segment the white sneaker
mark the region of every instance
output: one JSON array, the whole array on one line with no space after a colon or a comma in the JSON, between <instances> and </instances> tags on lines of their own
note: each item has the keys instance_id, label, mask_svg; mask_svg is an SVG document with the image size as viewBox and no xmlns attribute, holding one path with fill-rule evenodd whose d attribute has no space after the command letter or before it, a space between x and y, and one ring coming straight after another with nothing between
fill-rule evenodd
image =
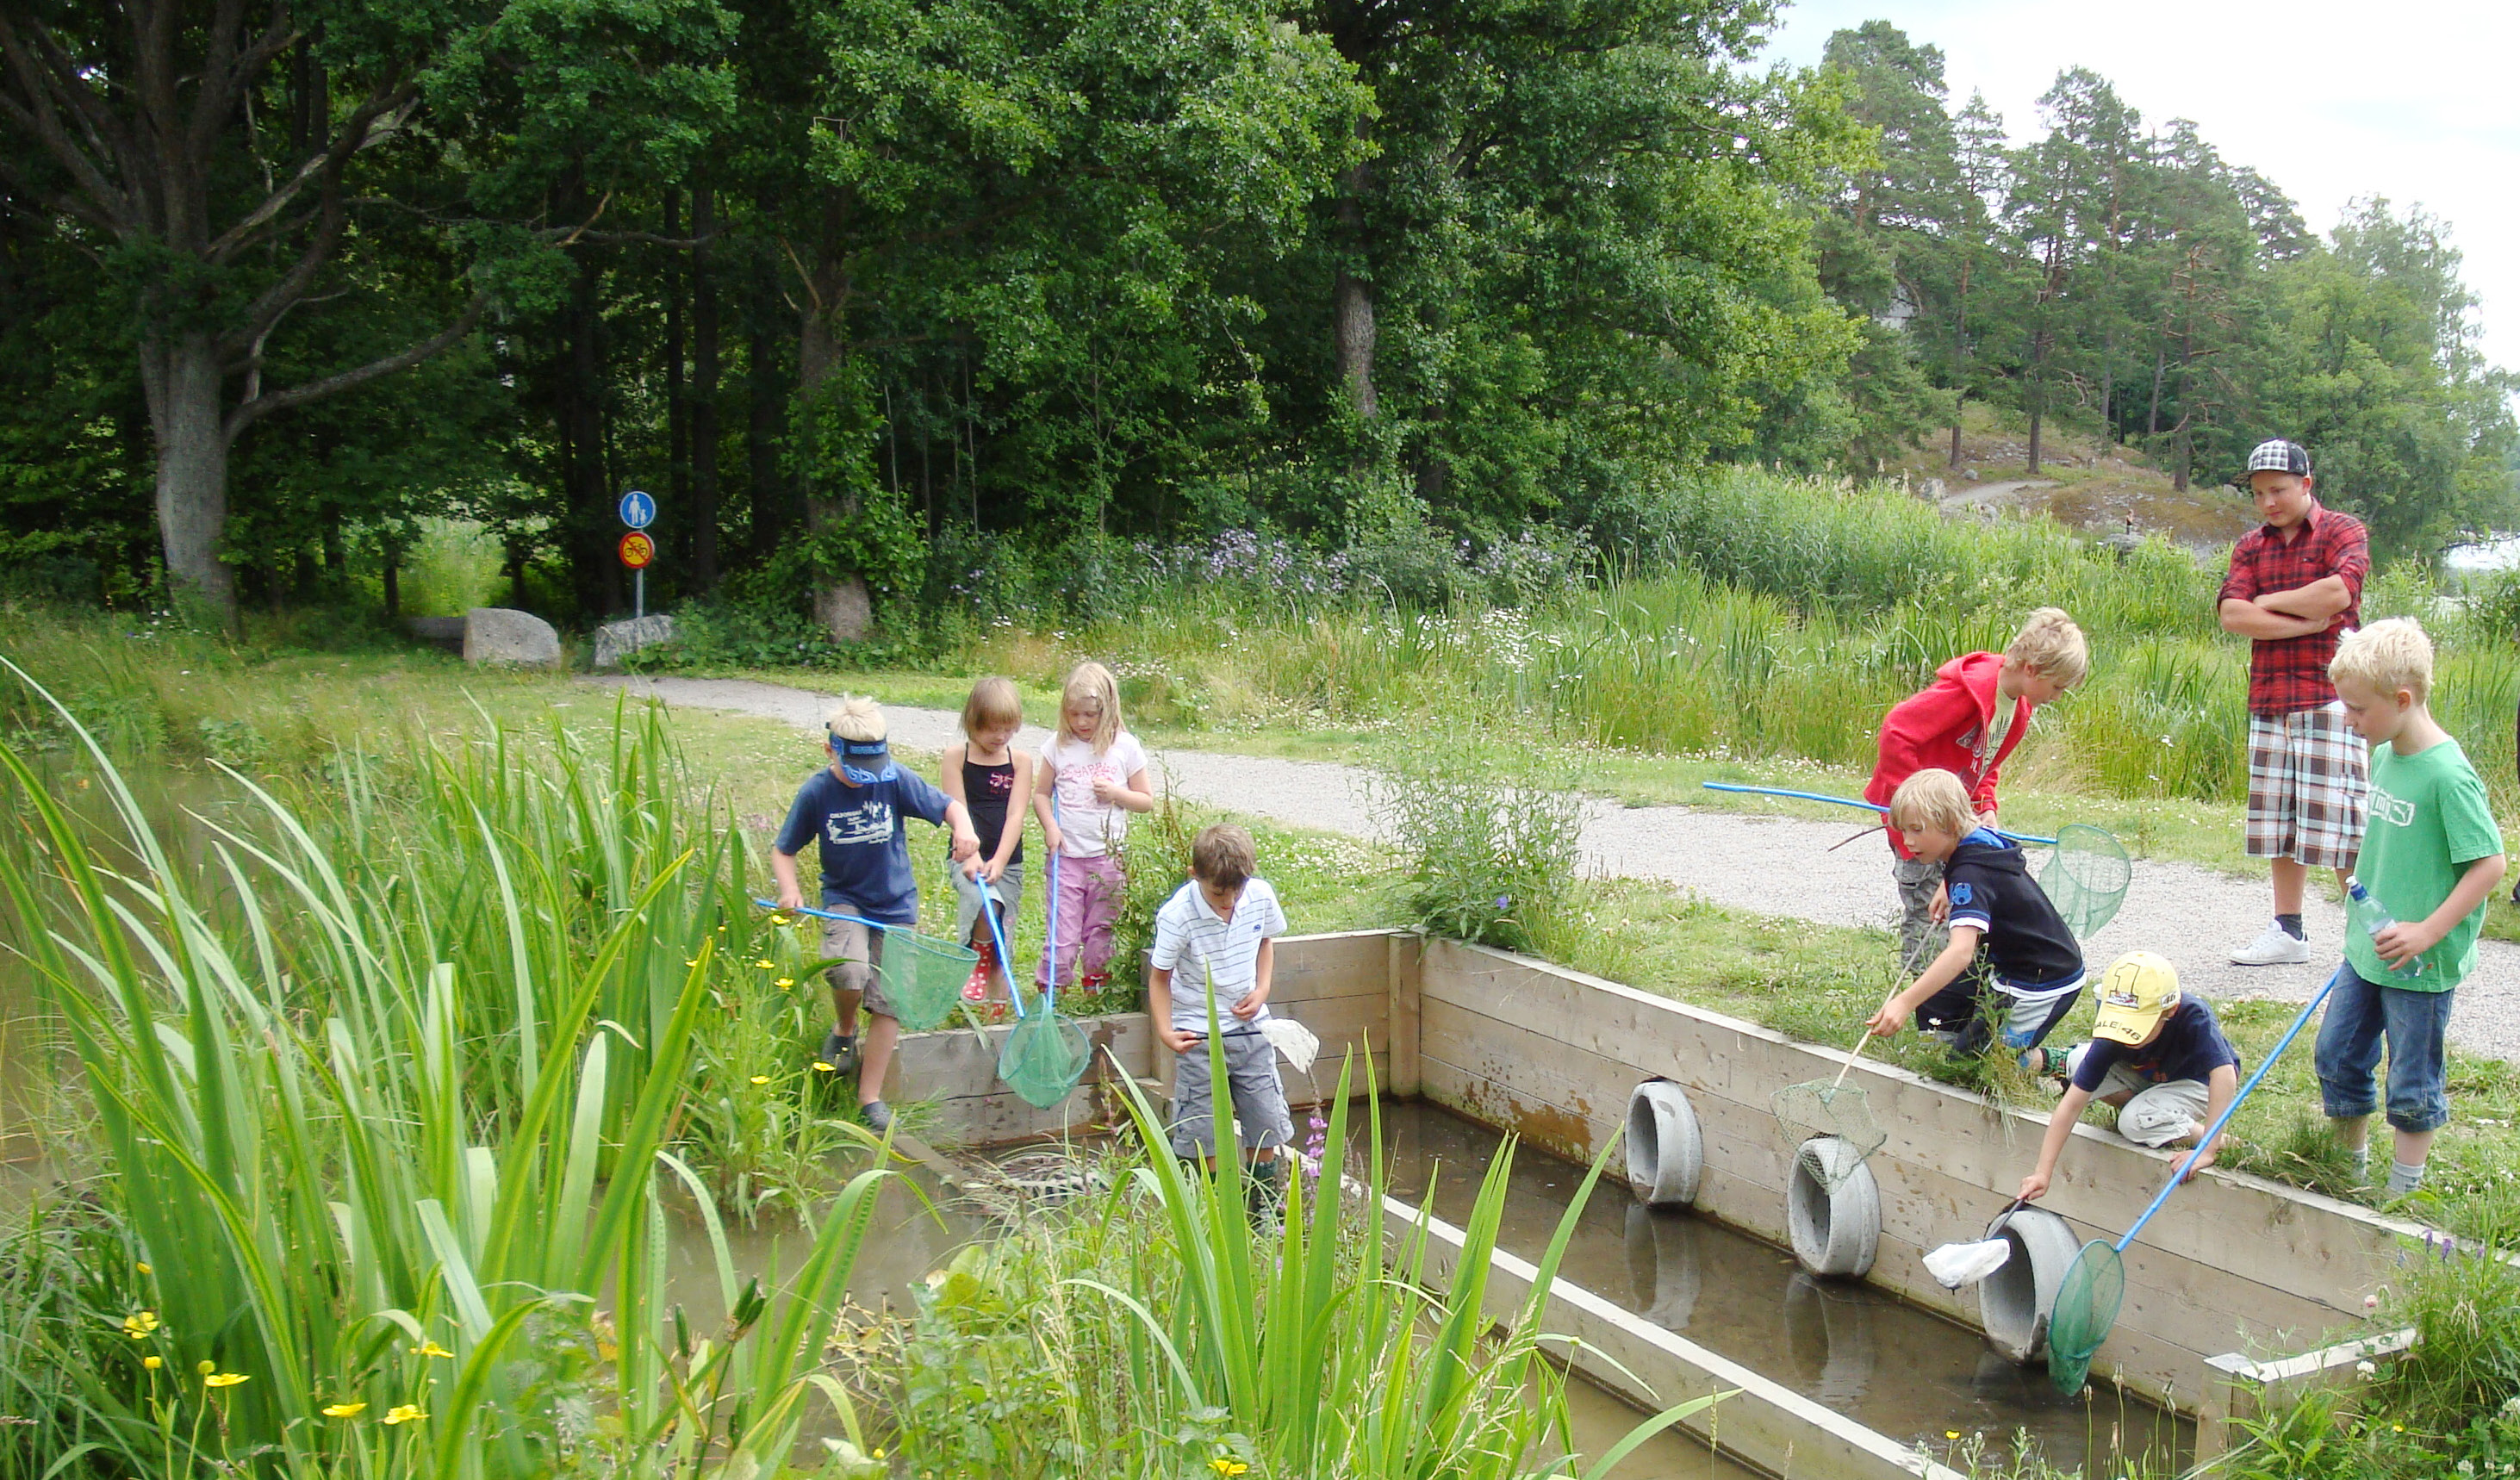
<instances>
[{"instance_id":1,"label":"white sneaker","mask_svg":"<svg viewBox=\"0 0 2520 1480\"><path fill-rule=\"evenodd\" d=\"M2230 957L2232 964L2247 965L2295 964L2307 964L2313 959L2308 941L2290 935L2278 924L2272 922L2262 933L2248 944L2233 951Z\"/></svg>"}]
</instances>

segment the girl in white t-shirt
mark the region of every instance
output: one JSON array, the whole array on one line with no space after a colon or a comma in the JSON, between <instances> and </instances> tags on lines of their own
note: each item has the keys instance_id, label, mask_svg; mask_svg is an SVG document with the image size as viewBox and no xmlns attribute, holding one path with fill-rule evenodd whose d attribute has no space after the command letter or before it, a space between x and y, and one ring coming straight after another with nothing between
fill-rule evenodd
<instances>
[{"instance_id":1,"label":"girl in white t-shirt","mask_svg":"<svg viewBox=\"0 0 2520 1480\"><path fill-rule=\"evenodd\" d=\"M1151 811L1153 804L1143 746L1123 729L1116 681L1105 666L1090 661L1075 666L1064 685L1058 730L1041 751L1032 804L1044 827L1046 843L1056 856L1057 891L1051 903L1056 924L1055 967L1047 962L1039 979L1095 988L1106 983L1114 928L1127 887L1117 850L1125 835L1127 813Z\"/></svg>"}]
</instances>

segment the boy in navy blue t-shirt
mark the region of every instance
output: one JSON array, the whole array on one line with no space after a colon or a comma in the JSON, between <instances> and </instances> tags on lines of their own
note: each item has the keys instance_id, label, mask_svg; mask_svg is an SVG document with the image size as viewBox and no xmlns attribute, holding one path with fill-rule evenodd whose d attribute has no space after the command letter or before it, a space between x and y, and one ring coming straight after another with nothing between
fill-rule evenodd
<instances>
[{"instance_id":1,"label":"boy in navy blue t-shirt","mask_svg":"<svg viewBox=\"0 0 2520 1480\"><path fill-rule=\"evenodd\" d=\"M2103 976L2092 1040L2068 1055L2068 1085L2049 1121L2036 1169L2021 1183L2019 1197L2033 1201L2048 1189L2062 1149L2088 1104L2095 1098L2118 1106L2117 1130L2125 1139L2156 1148L2192 1144L2237 1094L2239 1057L2205 1001L2183 997L2172 964L2151 953L2135 952L2118 959ZM2215 1161L2221 1137L2194 1160L2189 1175Z\"/></svg>"},{"instance_id":2,"label":"boy in navy blue t-shirt","mask_svg":"<svg viewBox=\"0 0 2520 1480\"><path fill-rule=\"evenodd\" d=\"M822 908L891 925L915 926L918 910L917 887L907 852L905 815L950 828L953 857L959 862L977 855L977 838L965 806L890 760L883 713L871 697L851 696L828 717L826 744L832 761L802 784L770 854L780 908L793 910L804 905L795 859L809 839L819 841ZM861 1112L873 1130L888 1130L892 1115L881 1099L882 1081L900 1029L875 968L882 959L882 934L853 921L825 920L822 955L837 962L830 970L836 1026L824 1043L815 1067L842 1073L856 1064ZM854 1030L861 1004L871 1019L861 1063Z\"/></svg>"}]
</instances>

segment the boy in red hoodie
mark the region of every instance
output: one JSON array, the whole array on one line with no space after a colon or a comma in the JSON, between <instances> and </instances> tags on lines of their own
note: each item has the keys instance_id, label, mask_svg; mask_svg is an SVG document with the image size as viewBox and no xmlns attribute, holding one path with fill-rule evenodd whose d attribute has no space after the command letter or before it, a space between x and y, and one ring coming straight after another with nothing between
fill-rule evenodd
<instances>
[{"instance_id":1,"label":"boy in red hoodie","mask_svg":"<svg viewBox=\"0 0 2520 1480\"><path fill-rule=\"evenodd\" d=\"M1977 651L1953 659L1938 670L1934 683L1887 712L1880 733L1876 766L1864 798L1885 807L1902 783L1921 769L1948 770L1961 779L1985 827L1997 823L1996 789L1999 768L2022 739L2032 712L2082 682L2089 668L2085 636L2064 610L2047 606L2034 611L2002 653ZM1940 950L1940 922L1945 916L1941 865L1911 856L1895 829L1887 830L1902 907L1900 941L1903 969L1912 973Z\"/></svg>"}]
</instances>

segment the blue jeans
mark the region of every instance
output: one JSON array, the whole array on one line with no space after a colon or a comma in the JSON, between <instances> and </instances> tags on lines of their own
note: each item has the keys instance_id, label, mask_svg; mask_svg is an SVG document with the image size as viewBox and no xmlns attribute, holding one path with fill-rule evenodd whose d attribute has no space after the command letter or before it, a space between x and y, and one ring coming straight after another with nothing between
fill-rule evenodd
<instances>
[{"instance_id":1,"label":"blue jeans","mask_svg":"<svg viewBox=\"0 0 2520 1480\"><path fill-rule=\"evenodd\" d=\"M2384 1037L2387 1045L2386 1106L2388 1124L2397 1130L2414 1133L2434 1131L2450 1120L2445 1068L2446 1033L2455 990L2428 992L2368 982L2346 964L2340 965L2317 1040L2315 1062L2321 1088L2324 1113L2333 1119L2365 1116L2380 1108L2374 1095L2374 1076Z\"/></svg>"}]
</instances>

